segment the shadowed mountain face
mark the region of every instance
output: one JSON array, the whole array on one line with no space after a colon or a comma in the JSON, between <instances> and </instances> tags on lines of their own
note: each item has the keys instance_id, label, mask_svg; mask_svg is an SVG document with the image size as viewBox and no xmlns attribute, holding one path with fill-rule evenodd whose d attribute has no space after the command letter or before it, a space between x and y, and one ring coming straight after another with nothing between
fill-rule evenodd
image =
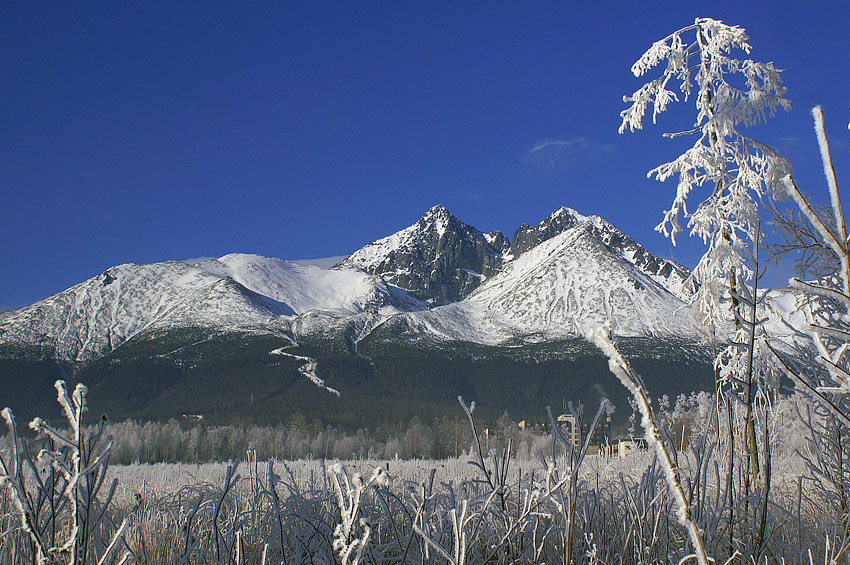
<instances>
[{"instance_id":1,"label":"shadowed mountain face","mask_svg":"<svg viewBox=\"0 0 850 565\"><path fill-rule=\"evenodd\" d=\"M415 224L387 237L372 242L343 260L335 269L357 269L380 276L388 283L405 290L417 298L434 306L458 301L466 297L501 266L504 252L508 250L510 243L499 230L485 234L461 221L442 206L438 205L432 208Z\"/></svg>"},{"instance_id":2,"label":"shadowed mountain face","mask_svg":"<svg viewBox=\"0 0 850 565\"><path fill-rule=\"evenodd\" d=\"M371 418L354 399L385 407L403 420L427 405L431 415L454 410L458 393L489 402L493 410L511 409L510 399L494 394L511 388L512 378L537 383L522 404L529 409L551 403L549 381L577 392L595 383L617 389L599 355L583 338L588 329L612 320L615 334L629 343L637 357L651 359L664 375L675 374L681 364L706 362L699 335L686 313L689 273L684 267L657 257L603 219L562 207L534 226L522 225L511 242L497 230L487 234L463 223L441 206L435 206L413 225L365 246L329 270L258 255L233 254L195 264L176 262L119 265L54 296L18 310L0 313L0 392L0 405L39 402L28 390L48 390L54 378L82 379L116 416L159 417L203 413L220 418L284 418L287 411L317 412L343 424ZM680 381L682 393L703 386L701 369ZM339 390L342 401L326 398L329 389ZM537 374L543 362L556 364Z\"/></svg>"},{"instance_id":3,"label":"shadowed mountain face","mask_svg":"<svg viewBox=\"0 0 850 565\"><path fill-rule=\"evenodd\" d=\"M555 211L548 217L533 227L523 223L515 232L510 247L510 254L513 258L517 258L524 253L551 238L577 225L580 221L575 212L567 208L563 207Z\"/></svg>"}]
</instances>

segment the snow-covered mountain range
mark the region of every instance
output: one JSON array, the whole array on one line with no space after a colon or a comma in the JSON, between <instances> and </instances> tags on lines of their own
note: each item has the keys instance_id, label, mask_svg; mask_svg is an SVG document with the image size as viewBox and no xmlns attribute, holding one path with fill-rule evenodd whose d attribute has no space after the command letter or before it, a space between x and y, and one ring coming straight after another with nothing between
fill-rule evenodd
<instances>
[{"instance_id":1,"label":"snow-covered mountain range","mask_svg":"<svg viewBox=\"0 0 850 565\"><path fill-rule=\"evenodd\" d=\"M432 309L395 316L389 323L405 323L421 332L449 339L494 345L527 341L547 341L585 335L590 330L608 320L614 321L617 335L632 337L697 338L681 294L687 274L680 266L671 266L661 274L657 268L658 258L653 258L653 268L647 271L634 261L634 254L607 243L614 236L613 227L598 218L584 218L562 209L559 215L570 214L575 221L571 227L521 254L518 258L505 261L501 269L464 300Z\"/></svg>"},{"instance_id":2,"label":"snow-covered mountain range","mask_svg":"<svg viewBox=\"0 0 850 565\"><path fill-rule=\"evenodd\" d=\"M174 261L144 265L122 264L62 292L21 309L0 313L0 358L28 345L63 361L86 362L105 355L135 337L176 328L205 328L220 332L242 332L276 335L294 344L305 334L333 330L351 321L359 328L353 342L365 338L376 326L437 339L492 345L527 343L581 337L592 328L610 319L618 336L698 341L699 334L687 313L686 301L690 273L685 267L656 256L602 218L562 207L534 226L522 224L511 241L497 230L486 234L462 222L442 206L435 206L410 227L366 245L329 270L258 255L234 254L193 264Z\"/></svg>"}]
</instances>

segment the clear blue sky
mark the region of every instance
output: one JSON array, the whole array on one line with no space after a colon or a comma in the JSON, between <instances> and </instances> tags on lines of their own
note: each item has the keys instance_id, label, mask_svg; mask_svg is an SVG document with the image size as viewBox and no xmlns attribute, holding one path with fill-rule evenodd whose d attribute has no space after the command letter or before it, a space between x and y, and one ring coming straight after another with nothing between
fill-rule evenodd
<instances>
[{"instance_id":1,"label":"clear blue sky","mask_svg":"<svg viewBox=\"0 0 850 565\"><path fill-rule=\"evenodd\" d=\"M850 0L711 2L698 6L685 2L165 2L27 2L12 0L0 3L0 308L16 307L58 292L113 265L246 252L296 259L346 254L415 221L428 207L441 202L463 220L483 230L501 229L510 237L521 222L535 223L561 204L603 216L658 253L693 267L701 247L684 242L675 250L653 229L672 197L674 185L645 179L647 170L678 155L687 143L661 139L661 132L685 128L694 120L692 104L637 134L617 135L623 96L640 86L629 67L653 41L704 16L747 28L756 60L773 60L784 72L794 110L748 133L779 148L793 161L802 186L817 192L824 186L808 108L820 102L825 108L841 186L850 187L850 24ZM536 152L530 150L547 141L559 142Z\"/></svg>"}]
</instances>

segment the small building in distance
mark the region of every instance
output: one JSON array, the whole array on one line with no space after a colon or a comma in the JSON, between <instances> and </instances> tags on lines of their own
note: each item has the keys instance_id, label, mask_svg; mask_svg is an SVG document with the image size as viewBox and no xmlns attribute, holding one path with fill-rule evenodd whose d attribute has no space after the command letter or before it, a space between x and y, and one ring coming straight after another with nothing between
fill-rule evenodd
<instances>
[{"instance_id":1,"label":"small building in distance","mask_svg":"<svg viewBox=\"0 0 850 565\"><path fill-rule=\"evenodd\" d=\"M593 421L581 422L581 426L577 425L576 419L573 414L563 414L557 417L557 421L561 429L561 433L566 440L570 442L575 450L581 447L580 442L584 440L590 432L590 427ZM600 418L590 438L589 447L589 451L598 452L600 448L612 445L612 420L610 416Z\"/></svg>"},{"instance_id":2,"label":"small building in distance","mask_svg":"<svg viewBox=\"0 0 850 565\"><path fill-rule=\"evenodd\" d=\"M643 438L634 438L630 439L619 439L616 443L616 453L619 458L625 458L628 454L638 450L644 450L648 448L647 441Z\"/></svg>"}]
</instances>

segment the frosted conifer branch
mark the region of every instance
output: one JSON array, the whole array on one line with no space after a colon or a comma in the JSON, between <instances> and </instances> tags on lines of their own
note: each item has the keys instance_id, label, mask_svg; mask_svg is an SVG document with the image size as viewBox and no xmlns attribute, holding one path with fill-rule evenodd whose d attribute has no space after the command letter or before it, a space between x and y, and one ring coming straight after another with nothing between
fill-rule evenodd
<instances>
[{"instance_id":1,"label":"frosted conifer branch","mask_svg":"<svg viewBox=\"0 0 850 565\"><path fill-rule=\"evenodd\" d=\"M106 476L106 469L111 442L98 456L93 457L92 449L103 430L85 439L82 433L82 416L86 408L86 386L78 385L70 397L64 383L61 379L55 383L57 398L73 432L73 439L67 438L40 418L34 418L29 426L34 430L61 445L58 449L46 448L39 451L38 461L51 467L65 482L55 493L42 479L23 441L18 439L12 410L4 409L2 415L12 431L14 463L11 467L3 460L0 485L9 486L13 503L21 522L21 530L28 534L32 542L34 562L42 564L64 561L75 563L88 562L89 537L102 519L115 491L114 483L96 518L93 512L92 503ZM39 517L46 490L52 509L68 508L68 524L48 537ZM127 527L126 522L113 537L107 555L112 553ZM25 460L37 484L33 487L27 485L22 466ZM37 489L38 495L34 495L32 488ZM102 556L101 563L109 557Z\"/></svg>"},{"instance_id":2,"label":"frosted conifer branch","mask_svg":"<svg viewBox=\"0 0 850 565\"><path fill-rule=\"evenodd\" d=\"M621 112L620 133L642 129L642 119L652 104L654 124L658 114L679 98L670 85L677 81L685 102L694 94L697 113L693 129L664 135L669 138L695 134L695 144L677 158L650 171L647 175L661 181L678 176L675 198L656 229L676 243L676 236L685 229L680 222L684 217L691 235L702 239L708 249L692 274L699 284L694 298L705 324L716 326L728 316L728 307L722 303L730 285L723 282L732 273L741 283L750 280L752 274L747 267L745 251L755 239L758 222L757 199L782 191L781 179L790 169L790 164L772 149L751 139L737 130L738 125L750 126L765 120L779 108L790 109L778 71L773 64L733 58L732 50L740 50L747 54L751 51L744 29L711 19L697 18L693 25L682 29L653 44L633 66L631 72L640 77L665 60L667 64L660 77L648 82L624 100L632 104ZM710 194L692 211L686 202L693 191L706 185ZM687 42L683 36L692 34L693 39Z\"/></svg>"},{"instance_id":3,"label":"frosted conifer branch","mask_svg":"<svg viewBox=\"0 0 850 565\"><path fill-rule=\"evenodd\" d=\"M9 464L0 456L0 463L2 466L3 475L0 475L0 481L4 477L12 477L17 475L18 471L18 451L16 428L14 416L12 411L9 407L5 407L0 413L5 421L10 432L12 443L12 456ZM11 464L11 469L8 465Z\"/></svg>"},{"instance_id":4,"label":"frosted conifer branch","mask_svg":"<svg viewBox=\"0 0 850 565\"><path fill-rule=\"evenodd\" d=\"M22 530L28 534L36 549L36 562L40 565L47 563L47 549L35 523L34 512L31 499L28 495L22 472L21 451L19 447L14 416L10 408L6 407L0 412L10 431L12 443L12 456L8 464L0 455L0 490L7 486L11 496L12 503L18 515Z\"/></svg>"}]
</instances>

